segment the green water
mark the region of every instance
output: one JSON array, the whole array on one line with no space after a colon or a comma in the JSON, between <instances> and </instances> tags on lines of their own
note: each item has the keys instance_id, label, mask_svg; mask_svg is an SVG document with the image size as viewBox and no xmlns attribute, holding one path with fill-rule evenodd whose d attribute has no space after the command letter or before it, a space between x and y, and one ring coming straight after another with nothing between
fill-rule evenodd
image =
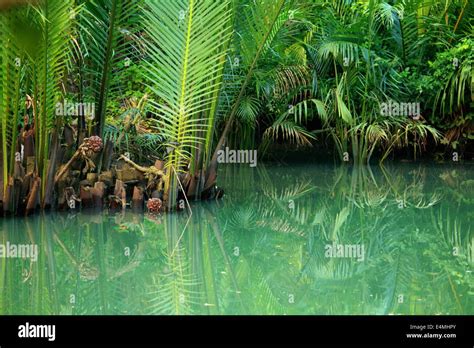
<instances>
[{"instance_id":1,"label":"green water","mask_svg":"<svg viewBox=\"0 0 474 348\"><path fill-rule=\"evenodd\" d=\"M38 245L37 261L31 253L29 258L0 258L0 314L337 314L474 314L472 269L474 252L471 222L474 216L474 179L472 166L428 166L400 165L383 168L357 168L308 165L266 166L260 165L256 168L228 166L218 179L227 192L224 199L216 202L192 203L192 216L185 212L155 217L127 212L118 214L56 213L26 218L5 218L0 220L0 245ZM334 244L336 249L334 254L328 252Z\"/></svg>"}]
</instances>

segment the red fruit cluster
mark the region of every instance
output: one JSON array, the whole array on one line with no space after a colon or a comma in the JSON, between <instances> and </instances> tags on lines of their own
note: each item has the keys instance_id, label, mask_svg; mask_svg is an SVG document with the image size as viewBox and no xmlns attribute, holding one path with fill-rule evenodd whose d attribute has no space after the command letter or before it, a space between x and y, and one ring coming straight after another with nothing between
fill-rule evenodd
<instances>
[{"instance_id":1,"label":"red fruit cluster","mask_svg":"<svg viewBox=\"0 0 474 348\"><path fill-rule=\"evenodd\" d=\"M158 213L161 209L162 205L162 203L161 199L157 198L152 198L147 201L147 207L149 211L150 212L154 213Z\"/></svg>"},{"instance_id":2,"label":"red fruit cluster","mask_svg":"<svg viewBox=\"0 0 474 348\"><path fill-rule=\"evenodd\" d=\"M91 137L84 139L84 143L89 151L91 151L95 153L99 153L102 149L103 144L102 139L98 136L91 136Z\"/></svg>"}]
</instances>

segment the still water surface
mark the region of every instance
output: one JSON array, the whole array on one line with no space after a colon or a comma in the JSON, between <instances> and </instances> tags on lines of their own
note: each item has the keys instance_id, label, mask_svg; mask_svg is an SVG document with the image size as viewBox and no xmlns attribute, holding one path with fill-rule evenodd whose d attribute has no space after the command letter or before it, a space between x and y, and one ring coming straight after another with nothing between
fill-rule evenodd
<instances>
[{"instance_id":1,"label":"still water surface","mask_svg":"<svg viewBox=\"0 0 474 348\"><path fill-rule=\"evenodd\" d=\"M474 180L472 166L451 166L403 165L367 168L337 167L305 164L288 166L228 167L219 179L226 192L224 199L216 202L192 203L192 215L184 212L155 217L128 211L119 214L53 213L26 218L5 218L0 220L0 245L4 255L0 259L0 314L338 314L474 314L473 248ZM36 261L33 252L24 259L12 256L12 245L37 247Z\"/></svg>"}]
</instances>

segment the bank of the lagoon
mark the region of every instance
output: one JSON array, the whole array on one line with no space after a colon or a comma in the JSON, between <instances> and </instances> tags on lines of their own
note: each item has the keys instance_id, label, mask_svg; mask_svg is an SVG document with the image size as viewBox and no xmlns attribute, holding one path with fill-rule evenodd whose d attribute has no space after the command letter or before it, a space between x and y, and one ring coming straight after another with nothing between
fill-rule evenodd
<instances>
[{"instance_id":1,"label":"bank of the lagoon","mask_svg":"<svg viewBox=\"0 0 474 348\"><path fill-rule=\"evenodd\" d=\"M38 245L38 258L0 257L0 314L470 314L474 312L472 267L473 263L473 239L471 223L474 213L474 181L471 165L427 165L401 164L382 167L358 167L303 164L283 166L259 164L255 169L246 165L225 167L218 180L227 192L222 200L192 203L192 216L185 211L158 215L135 214L128 210L118 214L53 213L0 220L0 245Z\"/></svg>"}]
</instances>

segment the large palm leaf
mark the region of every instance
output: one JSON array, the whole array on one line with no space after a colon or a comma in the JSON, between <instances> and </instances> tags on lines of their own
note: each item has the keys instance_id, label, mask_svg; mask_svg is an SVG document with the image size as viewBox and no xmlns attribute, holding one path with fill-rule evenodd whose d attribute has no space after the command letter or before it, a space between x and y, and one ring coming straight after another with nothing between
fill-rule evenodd
<instances>
[{"instance_id":1,"label":"large palm leaf","mask_svg":"<svg viewBox=\"0 0 474 348\"><path fill-rule=\"evenodd\" d=\"M15 35L15 22L18 20L17 13L10 11L0 15L0 125L2 146L3 186L5 191L8 181L8 176L11 171L9 160L11 154L15 152L14 147L16 132L16 125L18 120L19 92L19 85L21 78L21 55Z\"/></svg>"},{"instance_id":2,"label":"large palm leaf","mask_svg":"<svg viewBox=\"0 0 474 348\"><path fill-rule=\"evenodd\" d=\"M132 62L138 53L138 47L135 43L139 42L138 27L140 16L140 11L143 1L139 0L95 0L84 2L78 20L79 28L79 40L83 58L83 69L80 73L92 82L84 86L86 94L92 95L96 103L97 133L103 135L108 96L113 89L117 87L112 84L112 75L125 60Z\"/></svg>"},{"instance_id":3,"label":"large palm leaf","mask_svg":"<svg viewBox=\"0 0 474 348\"><path fill-rule=\"evenodd\" d=\"M146 3L144 22L148 39L148 52L150 59L146 68L146 77L150 88L160 101L151 103L156 114L156 126L165 137L172 151L168 154L165 162L169 174L165 184L165 192L176 185L172 171L179 171L182 164L191 160L191 151L199 145L203 140L199 133L206 128L208 114L216 97L215 91L221 80L222 70L222 61L226 54L227 41L230 37L232 12L229 1L202 1L190 0L168 1L150 1Z\"/></svg>"},{"instance_id":4,"label":"large palm leaf","mask_svg":"<svg viewBox=\"0 0 474 348\"><path fill-rule=\"evenodd\" d=\"M20 106L20 93L26 92L32 94L35 102L34 109L35 142L36 148L37 172L45 178L49 151L49 138L55 117L55 106L61 95L60 82L64 75L67 60L68 44L68 35L71 24L70 17L73 6L72 0L63 1L45 0L33 6L13 10L3 13L0 17L0 74L1 78L0 89L1 98L0 107L3 153L4 185L6 177L13 166L14 154L16 150L17 129L18 129ZM27 72L31 85L27 91L24 85L24 77ZM45 181L43 180L43 193Z\"/></svg>"},{"instance_id":5,"label":"large palm leaf","mask_svg":"<svg viewBox=\"0 0 474 348\"><path fill-rule=\"evenodd\" d=\"M60 82L64 76L68 54L68 36L71 24L70 17L73 4L71 0L64 1L46 0L37 8L38 16L38 21L43 36L35 55L30 56L33 69L34 89L37 92L35 97L38 105L38 112L37 119L35 123L36 137L36 149L38 168L38 172L42 175L43 179L46 178L47 166L47 160L49 152L49 142L50 130L54 127L55 113L55 106L61 97L62 92L60 88ZM43 180L43 193L45 186L45 180Z\"/></svg>"}]
</instances>

